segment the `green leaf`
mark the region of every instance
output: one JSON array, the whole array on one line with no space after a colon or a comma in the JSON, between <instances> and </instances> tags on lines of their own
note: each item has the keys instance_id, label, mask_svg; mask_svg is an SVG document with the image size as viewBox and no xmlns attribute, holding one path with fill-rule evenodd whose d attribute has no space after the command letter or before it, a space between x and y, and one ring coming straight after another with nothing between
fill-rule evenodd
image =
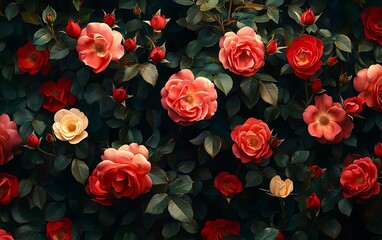
<instances>
[{"instance_id":1,"label":"green leaf","mask_svg":"<svg viewBox=\"0 0 382 240\"><path fill-rule=\"evenodd\" d=\"M361 37L358 47L358 52L367 52L373 50L375 46L375 42L371 40L367 39L364 38L363 40Z\"/></svg>"},{"instance_id":2,"label":"green leaf","mask_svg":"<svg viewBox=\"0 0 382 240\"><path fill-rule=\"evenodd\" d=\"M155 86L159 75L157 69L155 65L151 63L145 63L139 66L139 72L142 77L145 81L153 86Z\"/></svg>"},{"instance_id":3,"label":"green leaf","mask_svg":"<svg viewBox=\"0 0 382 240\"><path fill-rule=\"evenodd\" d=\"M64 217L66 211L66 207L64 203L57 202L53 202L48 205L45 211L45 220L48 221L57 221Z\"/></svg>"},{"instance_id":4,"label":"green leaf","mask_svg":"<svg viewBox=\"0 0 382 240\"><path fill-rule=\"evenodd\" d=\"M274 106L278 105L277 104L278 98L278 90L277 86L273 83L265 82L260 81L259 88L260 95L263 100L268 103Z\"/></svg>"},{"instance_id":5,"label":"green leaf","mask_svg":"<svg viewBox=\"0 0 382 240\"><path fill-rule=\"evenodd\" d=\"M204 141L204 147L207 153L213 158L217 155L221 148L222 143L220 137L219 137L215 135L211 136L212 135L208 136L207 136Z\"/></svg>"},{"instance_id":6,"label":"green leaf","mask_svg":"<svg viewBox=\"0 0 382 240\"><path fill-rule=\"evenodd\" d=\"M81 87L85 87L87 84L89 80L90 76L90 70L89 72L88 68L83 67L78 70L76 74L78 82Z\"/></svg>"},{"instance_id":7,"label":"green leaf","mask_svg":"<svg viewBox=\"0 0 382 240\"><path fill-rule=\"evenodd\" d=\"M44 99L43 95L39 94L38 91L29 91L27 95L27 106L32 110L37 112L41 107L43 103Z\"/></svg>"},{"instance_id":8,"label":"green leaf","mask_svg":"<svg viewBox=\"0 0 382 240\"><path fill-rule=\"evenodd\" d=\"M198 36L198 40L203 46L204 47L211 47L215 45L220 39L220 35L217 34L217 33L210 29L206 27L199 31Z\"/></svg>"},{"instance_id":9,"label":"green leaf","mask_svg":"<svg viewBox=\"0 0 382 240\"><path fill-rule=\"evenodd\" d=\"M154 185L167 184L168 182L168 178L166 174L160 167L154 166L151 169L151 173L150 171L149 176L152 180L152 184Z\"/></svg>"},{"instance_id":10,"label":"green leaf","mask_svg":"<svg viewBox=\"0 0 382 240\"><path fill-rule=\"evenodd\" d=\"M280 22L279 21L279 10L275 7L268 7L267 10L267 15L270 19L276 23Z\"/></svg>"},{"instance_id":11,"label":"green leaf","mask_svg":"<svg viewBox=\"0 0 382 240\"><path fill-rule=\"evenodd\" d=\"M171 200L170 201L168 205L168 210L171 216L175 219L181 222L185 222L189 223L192 221L193 217L193 211L191 205L186 201L180 198L175 198Z\"/></svg>"},{"instance_id":12,"label":"green leaf","mask_svg":"<svg viewBox=\"0 0 382 240\"><path fill-rule=\"evenodd\" d=\"M133 64L133 65L126 66L124 69L123 79L122 80L123 82L128 81L135 77L138 73L139 72L139 68L137 64Z\"/></svg>"},{"instance_id":13,"label":"green leaf","mask_svg":"<svg viewBox=\"0 0 382 240\"><path fill-rule=\"evenodd\" d=\"M216 8L217 4L218 4L219 0L204 0L202 4L200 6L200 11L208 11L214 8Z\"/></svg>"},{"instance_id":14,"label":"green leaf","mask_svg":"<svg viewBox=\"0 0 382 240\"><path fill-rule=\"evenodd\" d=\"M168 205L169 203L169 198L167 194L165 193L156 193L151 199L146 208L145 213L154 214L152 215L157 215L161 214Z\"/></svg>"},{"instance_id":15,"label":"green leaf","mask_svg":"<svg viewBox=\"0 0 382 240\"><path fill-rule=\"evenodd\" d=\"M71 167L71 170L72 174L77 181L83 184L84 184L87 179L89 175L89 169L85 162L82 161L77 159L73 159Z\"/></svg>"},{"instance_id":16,"label":"green leaf","mask_svg":"<svg viewBox=\"0 0 382 240\"><path fill-rule=\"evenodd\" d=\"M135 19L128 21L126 24L126 28L127 32L135 32L141 28L142 21L141 23L141 21L137 19Z\"/></svg>"},{"instance_id":17,"label":"green leaf","mask_svg":"<svg viewBox=\"0 0 382 240\"><path fill-rule=\"evenodd\" d=\"M202 17L202 13L197 6L192 6L192 7L188 9L187 14L186 20L188 24L195 25L197 24L201 21Z\"/></svg>"},{"instance_id":18,"label":"green leaf","mask_svg":"<svg viewBox=\"0 0 382 240\"><path fill-rule=\"evenodd\" d=\"M254 75L254 79L255 78L261 81L266 82L277 83L278 81L270 75L267 74L257 73Z\"/></svg>"},{"instance_id":19,"label":"green leaf","mask_svg":"<svg viewBox=\"0 0 382 240\"><path fill-rule=\"evenodd\" d=\"M283 168L287 166L289 162L289 156L285 154L275 154L274 157L276 165Z\"/></svg>"},{"instance_id":20,"label":"green leaf","mask_svg":"<svg viewBox=\"0 0 382 240\"><path fill-rule=\"evenodd\" d=\"M184 222L181 223L182 228L189 233L194 234L198 233L198 226L197 221L193 219L192 222L188 223Z\"/></svg>"},{"instance_id":21,"label":"green leaf","mask_svg":"<svg viewBox=\"0 0 382 240\"><path fill-rule=\"evenodd\" d=\"M41 24L41 20L39 16L35 13L25 11L20 13L22 17L22 19L24 22L32 24L37 25Z\"/></svg>"},{"instance_id":22,"label":"green leaf","mask_svg":"<svg viewBox=\"0 0 382 240\"><path fill-rule=\"evenodd\" d=\"M192 5L195 3L191 0L173 0L174 2L181 5L188 6Z\"/></svg>"},{"instance_id":23,"label":"green leaf","mask_svg":"<svg viewBox=\"0 0 382 240\"><path fill-rule=\"evenodd\" d=\"M351 213L353 209L353 205L351 201L349 200L351 199L342 198L338 203L338 207L341 213L349 217L350 217Z\"/></svg>"},{"instance_id":24,"label":"green leaf","mask_svg":"<svg viewBox=\"0 0 382 240\"><path fill-rule=\"evenodd\" d=\"M351 53L351 40L345 35L339 34L334 37L334 42L337 48L343 51Z\"/></svg>"},{"instance_id":25,"label":"green leaf","mask_svg":"<svg viewBox=\"0 0 382 240\"><path fill-rule=\"evenodd\" d=\"M35 186L35 187L32 194L32 200L33 202L38 208L43 209L44 206L46 201L46 193L43 187L39 186Z\"/></svg>"},{"instance_id":26,"label":"green leaf","mask_svg":"<svg viewBox=\"0 0 382 240\"><path fill-rule=\"evenodd\" d=\"M259 82L257 79L253 78L246 78L241 82L240 87L245 96L249 99L253 99L258 93L258 88Z\"/></svg>"},{"instance_id":27,"label":"green leaf","mask_svg":"<svg viewBox=\"0 0 382 240\"><path fill-rule=\"evenodd\" d=\"M33 40L33 44L38 46L43 45L49 42L52 38L52 36L50 32L45 28L40 28L34 35Z\"/></svg>"},{"instance_id":28,"label":"green leaf","mask_svg":"<svg viewBox=\"0 0 382 240\"><path fill-rule=\"evenodd\" d=\"M104 94L104 90L101 84L95 83L90 83L85 90L84 94L84 98L85 100L88 104L92 104L95 102L101 101L100 100Z\"/></svg>"},{"instance_id":29,"label":"green leaf","mask_svg":"<svg viewBox=\"0 0 382 240\"><path fill-rule=\"evenodd\" d=\"M164 224L164 226L162 230L162 236L165 238L163 239L168 239L174 236L178 233L180 229L180 225L179 222L172 222Z\"/></svg>"},{"instance_id":30,"label":"green leaf","mask_svg":"<svg viewBox=\"0 0 382 240\"><path fill-rule=\"evenodd\" d=\"M187 174L191 172L195 167L195 161L182 161L177 164L177 171L179 171L179 172Z\"/></svg>"},{"instance_id":31,"label":"green leaf","mask_svg":"<svg viewBox=\"0 0 382 240\"><path fill-rule=\"evenodd\" d=\"M240 98L236 95L234 95L227 101L225 106L227 113L228 117L230 118L234 116L234 115L238 113L241 107L241 103Z\"/></svg>"},{"instance_id":32,"label":"green leaf","mask_svg":"<svg viewBox=\"0 0 382 240\"><path fill-rule=\"evenodd\" d=\"M55 10L49 5L43 10L42 14L42 18L43 22L48 24L47 19L46 21L46 17L49 13L50 14L53 21L54 22L57 17L57 14Z\"/></svg>"},{"instance_id":33,"label":"green leaf","mask_svg":"<svg viewBox=\"0 0 382 240\"><path fill-rule=\"evenodd\" d=\"M255 239L256 240L275 240L279 232L279 230L274 228L265 228L264 230L256 234Z\"/></svg>"},{"instance_id":34,"label":"green leaf","mask_svg":"<svg viewBox=\"0 0 382 240\"><path fill-rule=\"evenodd\" d=\"M19 183L19 188L18 190L20 198L25 196L29 194L31 192L33 185L33 184L32 180L28 179L22 179Z\"/></svg>"},{"instance_id":35,"label":"green leaf","mask_svg":"<svg viewBox=\"0 0 382 240\"><path fill-rule=\"evenodd\" d=\"M188 43L190 44L187 45L186 52L187 56L190 56L188 57L193 58L199 53L203 46L202 46L198 40L194 40Z\"/></svg>"},{"instance_id":36,"label":"green leaf","mask_svg":"<svg viewBox=\"0 0 382 240\"><path fill-rule=\"evenodd\" d=\"M72 2L75 8L79 13L81 5L81 0L73 0Z\"/></svg>"},{"instance_id":37,"label":"green leaf","mask_svg":"<svg viewBox=\"0 0 382 240\"><path fill-rule=\"evenodd\" d=\"M218 88L227 96L230 91L231 90L233 86L233 82L231 77L227 74L221 73L217 73L219 74L215 75L213 81Z\"/></svg>"},{"instance_id":38,"label":"green leaf","mask_svg":"<svg viewBox=\"0 0 382 240\"><path fill-rule=\"evenodd\" d=\"M17 4L14 2L11 3L7 6L5 10L5 14L7 18L9 21L15 17L19 13L19 9Z\"/></svg>"},{"instance_id":39,"label":"green leaf","mask_svg":"<svg viewBox=\"0 0 382 240\"><path fill-rule=\"evenodd\" d=\"M202 131L198 136L190 140L189 140L192 144L196 145L200 145L204 143L206 137L210 135L211 135L213 134L209 131Z\"/></svg>"},{"instance_id":40,"label":"green leaf","mask_svg":"<svg viewBox=\"0 0 382 240\"><path fill-rule=\"evenodd\" d=\"M181 196L185 194L190 192L192 188L193 184L193 182L191 178L187 175L181 175L173 181L169 183L169 190L172 194Z\"/></svg>"},{"instance_id":41,"label":"green leaf","mask_svg":"<svg viewBox=\"0 0 382 240\"><path fill-rule=\"evenodd\" d=\"M292 4L288 6L288 15L293 19L299 24L300 24L300 20L302 12L301 8L298 5Z\"/></svg>"},{"instance_id":42,"label":"green leaf","mask_svg":"<svg viewBox=\"0 0 382 240\"><path fill-rule=\"evenodd\" d=\"M332 219L325 221L323 225L323 229L322 230L324 234L332 238L332 239L336 239L339 235L341 232L341 226L339 222L335 219Z\"/></svg>"},{"instance_id":43,"label":"green leaf","mask_svg":"<svg viewBox=\"0 0 382 240\"><path fill-rule=\"evenodd\" d=\"M246 176L246 183L245 187L252 187L257 186L261 184L263 180L263 177L262 172L255 170L251 171L249 171Z\"/></svg>"},{"instance_id":44,"label":"green leaf","mask_svg":"<svg viewBox=\"0 0 382 240\"><path fill-rule=\"evenodd\" d=\"M45 130L46 126L46 124L42 121L35 119L33 120L32 121L32 126L34 130L37 134L41 136Z\"/></svg>"},{"instance_id":45,"label":"green leaf","mask_svg":"<svg viewBox=\"0 0 382 240\"><path fill-rule=\"evenodd\" d=\"M22 109L13 114L13 121L15 121L18 126L22 125L27 122L32 121L34 117L32 113L28 110L26 109Z\"/></svg>"},{"instance_id":46,"label":"green leaf","mask_svg":"<svg viewBox=\"0 0 382 240\"><path fill-rule=\"evenodd\" d=\"M297 163L302 163L306 161L308 159L309 155L309 151L296 151L292 156L291 162L296 164Z\"/></svg>"},{"instance_id":47,"label":"green leaf","mask_svg":"<svg viewBox=\"0 0 382 240\"><path fill-rule=\"evenodd\" d=\"M137 2L138 1L126 0L120 0L119 3L119 8L124 9L133 9L135 6Z\"/></svg>"},{"instance_id":48,"label":"green leaf","mask_svg":"<svg viewBox=\"0 0 382 240\"><path fill-rule=\"evenodd\" d=\"M69 157L63 156L65 155L58 155L55 159L53 165L55 170L57 171L61 171L65 169L71 162L72 159Z\"/></svg>"},{"instance_id":49,"label":"green leaf","mask_svg":"<svg viewBox=\"0 0 382 240\"><path fill-rule=\"evenodd\" d=\"M50 55L49 59L61 59L68 55L69 51L69 49L66 45L66 44L62 42L58 42L52 47L50 51Z\"/></svg>"},{"instance_id":50,"label":"green leaf","mask_svg":"<svg viewBox=\"0 0 382 240\"><path fill-rule=\"evenodd\" d=\"M277 7L281 6L284 2L284 0L266 0L265 5L266 6L270 6Z\"/></svg>"}]
</instances>

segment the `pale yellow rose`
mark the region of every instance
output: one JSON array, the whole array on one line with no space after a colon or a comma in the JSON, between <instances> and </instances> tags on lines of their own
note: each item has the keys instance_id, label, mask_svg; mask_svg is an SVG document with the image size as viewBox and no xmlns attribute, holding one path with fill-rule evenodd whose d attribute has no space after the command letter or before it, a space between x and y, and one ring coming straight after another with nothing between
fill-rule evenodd
<instances>
[{"instance_id":1,"label":"pale yellow rose","mask_svg":"<svg viewBox=\"0 0 382 240\"><path fill-rule=\"evenodd\" d=\"M272 195L277 197L286 198L293 190L293 183L290 179L286 179L285 181L282 180L279 175L277 175L273 177L270 182L270 191Z\"/></svg>"},{"instance_id":2,"label":"pale yellow rose","mask_svg":"<svg viewBox=\"0 0 382 240\"><path fill-rule=\"evenodd\" d=\"M63 109L56 112L54 119L55 123L53 125L54 134L59 140L64 141L69 141L70 144L76 144L88 136L88 134L85 130L88 125L88 118L79 109L73 108L69 110Z\"/></svg>"}]
</instances>

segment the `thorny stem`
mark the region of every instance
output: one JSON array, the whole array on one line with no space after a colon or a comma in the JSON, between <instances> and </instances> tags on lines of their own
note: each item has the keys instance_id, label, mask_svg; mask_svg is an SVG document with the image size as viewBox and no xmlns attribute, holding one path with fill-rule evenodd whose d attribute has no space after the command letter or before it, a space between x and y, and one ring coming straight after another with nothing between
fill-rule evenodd
<instances>
[{"instance_id":1,"label":"thorny stem","mask_svg":"<svg viewBox=\"0 0 382 240\"><path fill-rule=\"evenodd\" d=\"M48 24L49 25L47 25L49 30L52 35L53 39L56 41L54 42L58 42L58 41L55 34L54 30L52 26Z\"/></svg>"},{"instance_id":2,"label":"thorny stem","mask_svg":"<svg viewBox=\"0 0 382 240\"><path fill-rule=\"evenodd\" d=\"M231 20L231 15L233 3L233 0L230 0L229 5L228 16L228 20L227 18L228 22L229 24Z\"/></svg>"}]
</instances>

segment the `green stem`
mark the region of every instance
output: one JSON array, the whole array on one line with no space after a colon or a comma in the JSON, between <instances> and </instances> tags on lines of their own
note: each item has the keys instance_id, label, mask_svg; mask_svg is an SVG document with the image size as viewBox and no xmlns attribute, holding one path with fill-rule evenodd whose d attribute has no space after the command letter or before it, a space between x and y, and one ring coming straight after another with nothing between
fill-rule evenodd
<instances>
[{"instance_id":1,"label":"green stem","mask_svg":"<svg viewBox=\"0 0 382 240\"><path fill-rule=\"evenodd\" d=\"M286 218L285 207L285 203L283 199L282 198L278 198L280 204L282 215L283 223L282 221L282 226L279 228L282 229L286 227L286 221L287 223Z\"/></svg>"},{"instance_id":2,"label":"green stem","mask_svg":"<svg viewBox=\"0 0 382 240\"><path fill-rule=\"evenodd\" d=\"M55 154L47 152L44 150L39 147L41 146L38 146L37 149L44 154L51 157L55 157Z\"/></svg>"},{"instance_id":3,"label":"green stem","mask_svg":"<svg viewBox=\"0 0 382 240\"><path fill-rule=\"evenodd\" d=\"M308 83L309 82L305 81L305 87L306 101L306 106L308 106L309 99L308 92Z\"/></svg>"}]
</instances>

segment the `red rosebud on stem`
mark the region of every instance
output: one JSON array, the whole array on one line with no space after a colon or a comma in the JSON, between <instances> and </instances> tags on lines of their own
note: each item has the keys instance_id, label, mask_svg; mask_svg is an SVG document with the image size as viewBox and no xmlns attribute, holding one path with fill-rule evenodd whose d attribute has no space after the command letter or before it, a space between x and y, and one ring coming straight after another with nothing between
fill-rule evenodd
<instances>
[{"instance_id":1,"label":"red rosebud on stem","mask_svg":"<svg viewBox=\"0 0 382 240\"><path fill-rule=\"evenodd\" d=\"M163 61L165 57L165 51L163 51L161 47L156 47L151 51L150 56L151 60L154 62L159 63Z\"/></svg>"},{"instance_id":2,"label":"red rosebud on stem","mask_svg":"<svg viewBox=\"0 0 382 240\"><path fill-rule=\"evenodd\" d=\"M69 19L69 20L66 27L66 32L69 37L76 39L78 38L81 32L81 28L78 23L74 22L74 20L73 19Z\"/></svg>"},{"instance_id":3,"label":"red rosebud on stem","mask_svg":"<svg viewBox=\"0 0 382 240\"><path fill-rule=\"evenodd\" d=\"M308 167L307 171L309 176L311 177L309 178L318 178L323 174L324 170L318 166L317 165L313 165L309 167Z\"/></svg>"},{"instance_id":4,"label":"red rosebud on stem","mask_svg":"<svg viewBox=\"0 0 382 240\"><path fill-rule=\"evenodd\" d=\"M308 208L312 210L317 211L320 207L320 203L321 205L320 199L317 197L316 193L311 193L311 194L308 198Z\"/></svg>"},{"instance_id":5,"label":"red rosebud on stem","mask_svg":"<svg viewBox=\"0 0 382 240\"><path fill-rule=\"evenodd\" d=\"M312 9L310 8L307 10L303 13L302 12L301 19L301 23L303 26L307 26L311 25L315 23L315 15Z\"/></svg>"},{"instance_id":6,"label":"red rosebud on stem","mask_svg":"<svg viewBox=\"0 0 382 240\"><path fill-rule=\"evenodd\" d=\"M133 38L129 38L124 41L124 47L126 51L131 52L135 51L137 47L136 42L136 36L135 38L131 39Z\"/></svg>"},{"instance_id":7,"label":"red rosebud on stem","mask_svg":"<svg viewBox=\"0 0 382 240\"><path fill-rule=\"evenodd\" d=\"M116 21L116 19L114 15L114 11L112 14L105 14L103 20L103 22L107 24L108 26L113 27Z\"/></svg>"},{"instance_id":8,"label":"red rosebud on stem","mask_svg":"<svg viewBox=\"0 0 382 240\"><path fill-rule=\"evenodd\" d=\"M322 81L319 79L317 78L313 80L311 84L311 88L313 93L315 93L319 92L322 88Z\"/></svg>"},{"instance_id":9,"label":"red rosebud on stem","mask_svg":"<svg viewBox=\"0 0 382 240\"><path fill-rule=\"evenodd\" d=\"M33 134L28 135L27 138L27 146L30 148L36 148L38 147L40 142L36 135L32 133Z\"/></svg>"},{"instance_id":10,"label":"red rosebud on stem","mask_svg":"<svg viewBox=\"0 0 382 240\"><path fill-rule=\"evenodd\" d=\"M330 57L329 57L327 61L327 65L330 67L334 66L338 61L338 57L336 56L332 56Z\"/></svg>"},{"instance_id":11,"label":"red rosebud on stem","mask_svg":"<svg viewBox=\"0 0 382 240\"><path fill-rule=\"evenodd\" d=\"M285 236L279 231L278 235L277 235L275 240L285 240Z\"/></svg>"},{"instance_id":12,"label":"red rosebud on stem","mask_svg":"<svg viewBox=\"0 0 382 240\"><path fill-rule=\"evenodd\" d=\"M146 23L150 25L154 31L154 32L158 33L165 28L166 24L168 23L170 19L166 19L165 15L161 15L161 10L157 10L159 11L154 15L150 21L143 21Z\"/></svg>"},{"instance_id":13,"label":"red rosebud on stem","mask_svg":"<svg viewBox=\"0 0 382 240\"><path fill-rule=\"evenodd\" d=\"M133 13L137 16L139 17L141 15L142 11L137 3L133 10Z\"/></svg>"},{"instance_id":14,"label":"red rosebud on stem","mask_svg":"<svg viewBox=\"0 0 382 240\"><path fill-rule=\"evenodd\" d=\"M56 141L55 137L51 134L47 134L45 138L48 143L50 144L54 144Z\"/></svg>"},{"instance_id":15,"label":"red rosebud on stem","mask_svg":"<svg viewBox=\"0 0 382 240\"><path fill-rule=\"evenodd\" d=\"M278 50L278 43L277 41L272 39L273 40L270 40L267 44L266 49L266 53L267 55L271 55L275 54Z\"/></svg>"},{"instance_id":16,"label":"red rosebud on stem","mask_svg":"<svg viewBox=\"0 0 382 240\"><path fill-rule=\"evenodd\" d=\"M382 158L382 142L378 142L375 146L374 151L375 155L380 158Z\"/></svg>"},{"instance_id":17,"label":"red rosebud on stem","mask_svg":"<svg viewBox=\"0 0 382 240\"><path fill-rule=\"evenodd\" d=\"M116 101L121 103L126 100L127 96L127 94L124 88L122 87L119 88L114 90L113 93L113 97Z\"/></svg>"}]
</instances>

